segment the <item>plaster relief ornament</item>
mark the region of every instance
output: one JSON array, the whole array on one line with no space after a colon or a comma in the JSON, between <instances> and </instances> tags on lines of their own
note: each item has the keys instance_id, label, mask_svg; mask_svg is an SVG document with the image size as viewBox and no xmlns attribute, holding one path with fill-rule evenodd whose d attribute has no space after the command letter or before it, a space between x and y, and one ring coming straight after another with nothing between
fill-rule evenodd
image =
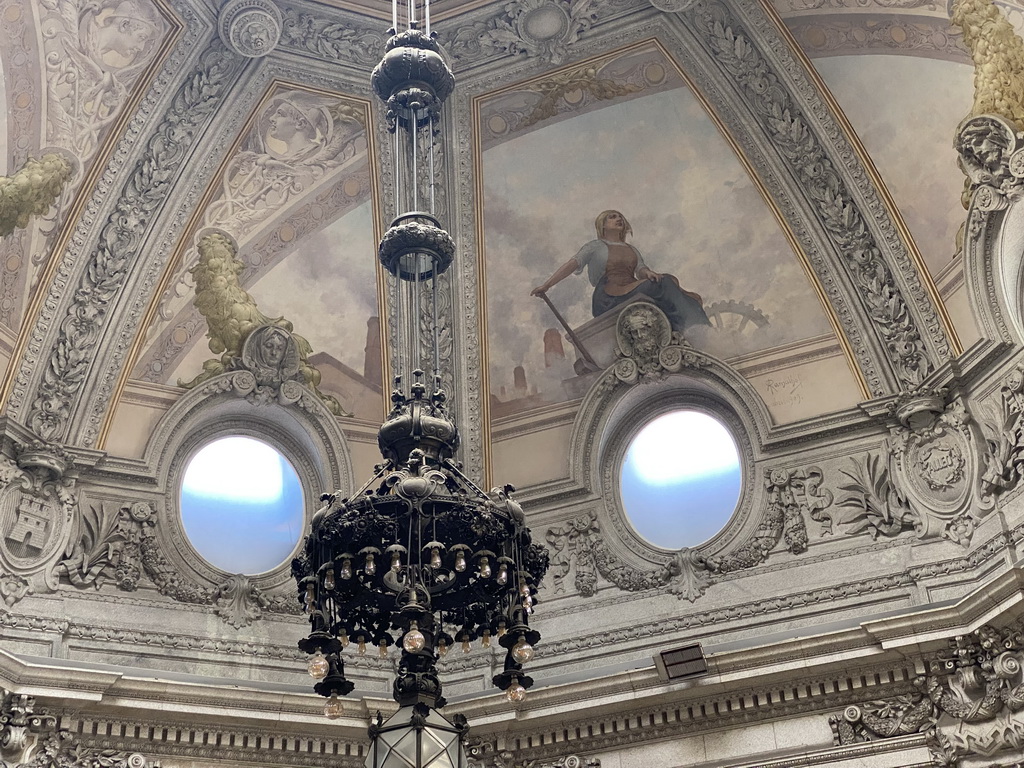
<instances>
[{"instance_id":1,"label":"plaster relief ornament","mask_svg":"<svg viewBox=\"0 0 1024 768\"><path fill-rule=\"evenodd\" d=\"M444 41L455 60L470 57L482 51L511 55L522 55L538 58L551 64L560 64L572 48L597 19L595 0L513 0L505 5L501 14L487 21L460 27L451 38Z\"/></svg>"},{"instance_id":2,"label":"plaster relief ornament","mask_svg":"<svg viewBox=\"0 0 1024 768\"><path fill-rule=\"evenodd\" d=\"M254 58L266 56L276 47L281 35L282 23L281 15L275 4L267 0L230 0L221 9L218 20L218 32L222 40L230 49L243 56Z\"/></svg>"},{"instance_id":3,"label":"plaster relief ornament","mask_svg":"<svg viewBox=\"0 0 1024 768\"><path fill-rule=\"evenodd\" d=\"M1024 143L1016 132L1006 121L994 116L982 116L968 119L959 126L953 146L959 154L958 162L966 177L966 203L972 202L977 210L984 212L1004 209L1024 194Z\"/></svg>"},{"instance_id":4,"label":"plaster relief ornament","mask_svg":"<svg viewBox=\"0 0 1024 768\"><path fill-rule=\"evenodd\" d=\"M807 517L820 523L826 519L823 510L833 502L831 491L820 489L823 477L821 469L815 466L795 469L766 469L764 483L767 494L767 503L760 517L758 528L748 540L737 548L706 560L708 569L716 573L726 573L759 565L784 541L788 552L799 555L806 551L809 542L806 527Z\"/></svg>"},{"instance_id":5,"label":"plaster relief ornament","mask_svg":"<svg viewBox=\"0 0 1024 768\"><path fill-rule=\"evenodd\" d=\"M62 559L55 566L56 575L64 575L72 585L81 589L90 588L99 589L109 582L124 591L135 591L142 576L142 540L144 532L155 527L153 508L146 502L117 505L102 503L83 506Z\"/></svg>"},{"instance_id":6,"label":"plaster relief ornament","mask_svg":"<svg viewBox=\"0 0 1024 768\"><path fill-rule=\"evenodd\" d=\"M1024 678L1021 671L1024 658L1024 638L1020 626L998 629L986 624L974 632L951 640L947 649L925 660L926 673L914 681L914 690L898 696L850 707L843 713L830 718L836 746L919 733L927 734L941 765L959 766L965 758L1018 757L1024 746Z\"/></svg>"},{"instance_id":7,"label":"plaster relief ornament","mask_svg":"<svg viewBox=\"0 0 1024 768\"><path fill-rule=\"evenodd\" d=\"M6 573L3 591L4 601L9 605L29 591L51 591L57 588L57 579L51 571L56 559L63 553L78 511L78 501L74 491L73 459L62 447L37 441L14 445L15 459L0 454L0 569Z\"/></svg>"},{"instance_id":8,"label":"plaster relief ornament","mask_svg":"<svg viewBox=\"0 0 1024 768\"><path fill-rule=\"evenodd\" d=\"M1019 365L1008 374L1001 385L996 405L989 404L985 428L987 450L984 459L985 466L981 477L980 488L984 496L994 498L1017 487L1024 471L1024 424L1021 419L1024 412L1024 367Z\"/></svg>"},{"instance_id":9,"label":"plaster relief ornament","mask_svg":"<svg viewBox=\"0 0 1024 768\"><path fill-rule=\"evenodd\" d=\"M36 711L36 703L33 697L0 689L3 697L0 707L0 757L4 758L0 765L24 768L78 768L82 766L93 768L150 768L154 766L142 754L118 750L88 747L78 743L77 737L69 731L58 727L57 718L42 711Z\"/></svg>"},{"instance_id":10,"label":"plaster relief ornament","mask_svg":"<svg viewBox=\"0 0 1024 768\"><path fill-rule=\"evenodd\" d=\"M321 372L307 361L313 350L305 338L292 333L292 324L282 317L270 318L261 312L253 299L241 286L238 277L245 265L236 257L237 246L233 239L220 231L204 235L199 244L200 262L190 271L196 283L195 306L207 321L210 350L221 357L204 361L202 372L189 382L179 380L178 385L190 389L226 372L245 371L245 375L234 379L234 388L253 402L265 403L275 399L282 404L296 403L303 393L299 381L310 388L335 415L349 415L335 398L319 391ZM250 344L250 335L256 336Z\"/></svg>"},{"instance_id":11,"label":"plaster relief ornament","mask_svg":"<svg viewBox=\"0 0 1024 768\"><path fill-rule=\"evenodd\" d=\"M620 382L631 385L641 381L650 382L662 379L669 373L677 373L685 368L699 368L704 364L705 356L686 343L679 332L674 332L665 313L653 304L646 301L637 301L626 306L620 313L616 324L617 360L613 365L608 376L612 376Z\"/></svg>"},{"instance_id":12,"label":"plaster relief ornament","mask_svg":"<svg viewBox=\"0 0 1024 768\"><path fill-rule=\"evenodd\" d=\"M92 157L98 147L103 130L116 118L134 86L159 49L159 42L167 30L167 24L151 0L39 0L40 18L46 67L47 99L47 143L72 151L82 162Z\"/></svg>"}]
</instances>

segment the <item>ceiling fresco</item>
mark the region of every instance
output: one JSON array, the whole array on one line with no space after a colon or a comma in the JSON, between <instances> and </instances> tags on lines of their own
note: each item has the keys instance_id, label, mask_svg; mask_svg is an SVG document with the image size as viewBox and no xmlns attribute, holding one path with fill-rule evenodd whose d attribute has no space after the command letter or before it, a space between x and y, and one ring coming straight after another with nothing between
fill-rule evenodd
<instances>
[{"instance_id":1,"label":"ceiling fresco","mask_svg":"<svg viewBox=\"0 0 1024 768\"><path fill-rule=\"evenodd\" d=\"M151 81L156 67L179 30L175 16L151 0L46 0L42 2L7 0L0 5L0 41L7 93L5 163L10 172L22 167L28 158L56 154L68 159L76 171L64 187L51 210L0 243L0 325L17 329L49 256L61 236L65 217L75 209L74 196L106 148L104 143L130 114Z\"/></svg>"},{"instance_id":2,"label":"ceiling fresco","mask_svg":"<svg viewBox=\"0 0 1024 768\"><path fill-rule=\"evenodd\" d=\"M375 419L382 413L379 330L367 331L378 347L366 352L367 335L337 333L339 328L366 328L378 318L375 264L366 256L375 250L365 105L357 101L277 83L257 107L238 145L218 174L197 223L197 246L187 249L169 276L133 369L133 378L156 383L193 386L204 379L211 353L227 354L218 333L229 333L213 327L196 290L197 266L201 262L202 240L212 232L225 232L234 241L238 285L260 309L260 323L276 317L307 339L321 362L321 390L334 393L339 413ZM205 304L217 313L230 315L237 296L224 292Z\"/></svg>"},{"instance_id":3,"label":"ceiling fresco","mask_svg":"<svg viewBox=\"0 0 1024 768\"><path fill-rule=\"evenodd\" d=\"M777 359L783 347L797 358L809 344L835 348L835 335L815 286L740 158L660 48L648 44L591 65L563 70L543 79L481 99L480 118L483 134L484 241L483 260L486 275L491 413L495 420L581 397L593 380L587 354L600 365L614 359L614 337L595 315L590 296L598 291L584 275L567 277L547 292L552 308L529 294L588 242L596 242L595 218L606 209L621 211L633 230L628 240L653 271L675 275L684 291L698 294L707 317L682 331L692 344L727 361L742 357L752 366L772 359L780 370L787 367ZM832 407L856 402L860 392L847 364L839 365ZM768 399L789 397L807 386L801 375L790 374L784 386L779 376L766 382ZM784 418L800 412L799 408L779 413ZM562 326L554 312L563 316L569 329Z\"/></svg>"},{"instance_id":4,"label":"ceiling fresco","mask_svg":"<svg viewBox=\"0 0 1024 768\"><path fill-rule=\"evenodd\" d=\"M464 249L450 291L480 297L479 306L454 304L444 339L460 338L454 361L482 382L459 406L482 437L553 409L568 421L593 382L593 370L615 358L608 319L594 318L588 274L568 274L542 298L530 294L598 235L593 222L602 211L618 210L631 226L628 241L652 271L673 276L708 319L683 331L689 342L731 365L760 394L777 425L833 414L930 374L945 358L981 338L965 290L958 241L963 181L951 143L956 126L972 109L972 54L945 6L914 0L777 0L773 9L742 6L733 26L715 27L716 10L677 14L639 0L524 0L504 5L441 3L434 20L460 82L459 138L445 172L456 181L443 215ZM276 324L298 337L304 376L331 404L342 423L375 424L383 412L386 341L374 244L386 218L374 186L388 164L375 150L382 126L365 75L383 42L385 4L281 2L277 11L277 37L265 51L239 53L216 19L221 6L182 0L0 0L4 175L11 180L31 157L52 157L54 196L0 241L0 356L50 356L51 384L40 385L42 363L20 361L4 381L13 411L46 411L54 394L90 388L88 443L110 432L122 393L157 393L162 407L238 358L245 336L262 323ZM107 305L93 318L88 285L101 232L160 143L160 131L179 153L164 170L177 175L137 228L128 263L111 273L134 304ZM59 337L89 314L89 344L121 333L109 376L98 358L86 385L67 379ZM840 215L820 199L814 169L798 165L800 143L779 151L785 131L807 130L832 168ZM772 64L744 42L748 34L778 41L776 85L785 96L772 104L741 69ZM845 215L859 216L878 262L864 266L832 236ZM1004 15L1019 25L1024 12L1009 2ZM901 371L903 348L916 358ZM181 128L179 110L195 120Z\"/></svg>"}]
</instances>

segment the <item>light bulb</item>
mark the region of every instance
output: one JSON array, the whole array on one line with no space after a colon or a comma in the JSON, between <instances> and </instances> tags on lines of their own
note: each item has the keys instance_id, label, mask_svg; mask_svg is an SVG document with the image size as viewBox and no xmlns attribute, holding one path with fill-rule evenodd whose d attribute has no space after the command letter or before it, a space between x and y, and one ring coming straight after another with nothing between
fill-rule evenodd
<instances>
[{"instance_id":1,"label":"light bulb","mask_svg":"<svg viewBox=\"0 0 1024 768\"><path fill-rule=\"evenodd\" d=\"M528 595L523 598L524 605L528 607L532 607L534 603L532 596Z\"/></svg>"},{"instance_id":2,"label":"light bulb","mask_svg":"<svg viewBox=\"0 0 1024 768\"><path fill-rule=\"evenodd\" d=\"M337 697L337 693L332 693L324 707L324 713L327 718L332 719L337 719L342 716L343 712L342 702Z\"/></svg>"},{"instance_id":3,"label":"light bulb","mask_svg":"<svg viewBox=\"0 0 1024 768\"><path fill-rule=\"evenodd\" d=\"M305 598L305 611L307 614L312 612L314 602L315 598L314 593L314 586L310 583L307 587Z\"/></svg>"},{"instance_id":4,"label":"light bulb","mask_svg":"<svg viewBox=\"0 0 1024 768\"><path fill-rule=\"evenodd\" d=\"M431 568L435 569L440 569L442 565L442 562L439 548L433 547L431 550L431 555L430 564Z\"/></svg>"},{"instance_id":5,"label":"light bulb","mask_svg":"<svg viewBox=\"0 0 1024 768\"><path fill-rule=\"evenodd\" d=\"M366 574L371 576L375 574L376 570L376 565L373 553L367 553L366 558L364 570Z\"/></svg>"},{"instance_id":6,"label":"light bulb","mask_svg":"<svg viewBox=\"0 0 1024 768\"><path fill-rule=\"evenodd\" d=\"M516 645L512 648L511 653L512 657L517 663L524 664L532 660L535 653L534 648L526 642L525 638L521 637Z\"/></svg>"},{"instance_id":7,"label":"light bulb","mask_svg":"<svg viewBox=\"0 0 1024 768\"><path fill-rule=\"evenodd\" d=\"M446 655L448 651L448 645L444 639L440 639L438 642L438 652L440 656Z\"/></svg>"},{"instance_id":8,"label":"light bulb","mask_svg":"<svg viewBox=\"0 0 1024 768\"><path fill-rule=\"evenodd\" d=\"M499 567L499 572L497 578L497 583L500 585L505 585L508 580L508 570L507 565L503 564Z\"/></svg>"},{"instance_id":9,"label":"light bulb","mask_svg":"<svg viewBox=\"0 0 1024 768\"><path fill-rule=\"evenodd\" d=\"M498 637L502 637L506 634L507 630L506 622L504 620L500 620L498 626Z\"/></svg>"},{"instance_id":10,"label":"light bulb","mask_svg":"<svg viewBox=\"0 0 1024 768\"><path fill-rule=\"evenodd\" d=\"M399 552L393 552L391 560L391 569L396 572L400 570L401 566L401 558Z\"/></svg>"},{"instance_id":11,"label":"light bulb","mask_svg":"<svg viewBox=\"0 0 1024 768\"><path fill-rule=\"evenodd\" d=\"M349 644L349 639L347 633L347 631L343 629L339 636L339 640L343 649Z\"/></svg>"},{"instance_id":12,"label":"light bulb","mask_svg":"<svg viewBox=\"0 0 1024 768\"><path fill-rule=\"evenodd\" d=\"M308 674L315 679L323 679L329 671L329 663L319 648L316 652L309 660L307 667Z\"/></svg>"},{"instance_id":13,"label":"light bulb","mask_svg":"<svg viewBox=\"0 0 1024 768\"><path fill-rule=\"evenodd\" d=\"M520 594L527 598L530 594L530 590L528 584L522 584L520 587Z\"/></svg>"},{"instance_id":14,"label":"light bulb","mask_svg":"<svg viewBox=\"0 0 1024 768\"><path fill-rule=\"evenodd\" d=\"M425 647L426 639L422 632L417 629L414 622L409 631L404 635L403 642L403 648L409 652L416 652L421 650Z\"/></svg>"},{"instance_id":15,"label":"light bulb","mask_svg":"<svg viewBox=\"0 0 1024 768\"><path fill-rule=\"evenodd\" d=\"M479 574L481 578L489 578L492 574L492 570L489 564L488 559L486 556L480 558L480 567Z\"/></svg>"},{"instance_id":16,"label":"light bulb","mask_svg":"<svg viewBox=\"0 0 1024 768\"><path fill-rule=\"evenodd\" d=\"M383 658L387 658L388 653L387 648L387 641L382 639L379 643L379 657L383 659Z\"/></svg>"},{"instance_id":17,"label":"light bulb","mask_svg":"<svg viewBox=\"0 0 1024 768\"><path fill-rule=\"evenodd\" d=\"M489 629L484 629L482 633L482 638L481 643L482 647L487 648L491 648L491 634Z\"/></svg>"},{"instance_id":18,"label":"light bulb","mask_svg":"<svg viewBox=\"0 0 1024 768\"><path fill-rule=\"evenodd\" d=\"M357 651L359 655L364 655L366 650L366 643L364 638L360 637L358 641L358 646Z\"/></svg>"},{"instance_id":19,"label":"light bulb","mask_svg":"<svg viewBox=\"0 0 1024 768\"><path fill-rule=\"evenodd\" d=\"M526 696L526 689L517 682L513 682L505 692L506 697L509 702L516 703L524 701Z\"/></svg>"},{"instance_id":20,"label":"light bulb","mask_svg":"<svg viewBox=\"0 0 1024 768\"><path fill-rule=\"evenodd\" d=\"M324 581L324 589L328 591L333 591L336 585L335 580L334 568L330 568L325 572Z\"/></svg>"},{"instance_id":21,"label":"light bulb","mask_svg":"<svg viewBox=\"0 0 1024 768\"><path fill-rule=\"evenodd\" d=\"M468 653L471 651L470 640L467 638L462 640L462 649L463 653Z\"/></svg>"},{"instance_id":22,"label":"light bulb","mask_svg":"<svg viewBox=\"0 0 1024 768\"><path fill-rule=\"evenodd\" d=\"M348 580L352 578L352 573L351 562L347 558L343 560L339 576L344 580Z\"/></svg>"},{"instance_id":23,"label":"light bulb","mask_svg":"<svg viewBox=\"0 0 1024 768\"><path fill-rule=\"evenodd\" d=\"M455 570L458 572L465 572L467 565L463 552L460 550L456 558L455 563Z\"/></svg>"}]
</instances>

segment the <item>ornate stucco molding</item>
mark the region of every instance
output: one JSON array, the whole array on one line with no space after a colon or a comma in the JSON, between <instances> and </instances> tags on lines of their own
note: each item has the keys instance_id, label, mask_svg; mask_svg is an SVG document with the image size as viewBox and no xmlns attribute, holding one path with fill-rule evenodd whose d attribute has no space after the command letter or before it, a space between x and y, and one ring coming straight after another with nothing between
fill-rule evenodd
<instances>
[{"instance_id":1,"label":"ornate stucco molding","mask_svg":"<svg viewBox=\"0 0 1024 768\"><path fill-rule=\"evenodd\" d=\"M1 690L3 698L0 704L0 755L3 759L2 765L29 768L78 768L85 766L108 768L150 768L151 764L142 754L110 749L91 749L80 744L74 734L58 726L57 718L41 710L37 712L35 699L31 696Z\"/></svg>"},{"instance_id":2,"label":"ornate stucco molding","mask_svg":"<svg viewBox=\"0 0 1024 768\"><path fill-rule=\"evenodd\" d=\"M968 635L957 636L949 641L948 648L924 660L925 673L914 681L915 689L897 697L871 701L849 707L843 712L830 717L835 743L842 745L919 733L928 735L938 765L956 768L963 759L982 757L1016 758L1024 746L1024 685L1021 672L1024 655L1024 642L1020 626L999 629L985 625Z\"/></svg>"},{"instance_id":3,"label":"ornate stucco molding","mask_svg":"<svg viewBox=\"0 0 1024 768\"><path fill-rule=\"evenodd\" d=\"M859 294L870 326L880 341L879 349L890 366L898 389L912 389L921 385L938 364L952 353L936 308L921 283L916 267L868 176L845 139L838 124L767 17L751 15L750 26L725 4L713 3L693 9L688 15L725 75L743 92L746 101L780 158L796 176L819 226L826 234L853 289ZM868 377L872 390L878 385Z\"/></svg>"},{"instance_id":4,"label":"ornate stucco molding","mask_svg":"<svg viewBox=\"0 0 1024 768\"><path fill-rule=\"evenodd\" d=\"M0 453L0 517L4 531L0 546L0 598L8 609L31 592L46 592L56 589L57 580L50 570L54 562L61 556L72 533L79 507L79 502L73 458L62 446L37 440L13 444L13 458Z\"/></svg>"},{"instance_id":5,"label":"ornate stucco molding","mask_svg":"<svg viewBox=\"0 0 1024 768\"><path fill-rule=\"evenodd\" d=\"M56 299L63 310L57 333L42 362L43 373L25 419L42 438L53 439L67 436L72 411L96 357L94 351L102 336L108 319L140 254L147 230L153 226L181 169L181 161L217 107L222 90L233 82L237 61L226 55L223 47L216 45L205 53L198 68L185 78L162 121L148 141L145 152L123 184L113 212L101 230L96 250L89 256L85 270L79 274L68 304ZM18 394L31 374L30 360L23 363L11 405L16 409L20 400ZM35 333L43 333L49 329L41 323Z\"/></svg>"}]
</instances>

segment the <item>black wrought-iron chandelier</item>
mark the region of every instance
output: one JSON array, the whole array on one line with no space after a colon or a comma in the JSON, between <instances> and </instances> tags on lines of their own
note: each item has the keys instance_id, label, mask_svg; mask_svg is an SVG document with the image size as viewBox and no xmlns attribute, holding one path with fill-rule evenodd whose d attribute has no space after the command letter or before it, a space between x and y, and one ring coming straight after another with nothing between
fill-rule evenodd
<instances>
[{"instance_id":1,"label":"black wrought-iron chandelier","mask_svg":"<svg viewBox=\"0 0 1024 768\"><path fill-rule=\"evenodd\" d=\"M394 0L391 37L370 82L386 106L389 131L393 134L395 220L380 242L378 256L395 280L396 373L392 409L378 433L383 460L367 483L349 498L325 494L325 505L315 514L301 555L293 563L293 574L313 631L298 646L310 656L309 673L319 680L313 690L328 698L324 713L329 717L341 716L340 700L355 687L344 675L343 655L372 648L385 657L393 644L401 648L393 694L401 709L390 721L370 727L374 743L367 766L460 766L465 720L452 724L435 711L445 703L435 664L450 648L498 645L506 651L503 671L492 679L511 701L522 701L533 680L522 670L532 657L540 634L528 627L538 585L548 567L547 549L532 542L521 507L511 498L511 486L485 494L452 459L459 444L458 428L446 409L440 371L437 278L452 264L456 245L435 217L435 154L441 150L440 111L455 82L430 31L428 2L418 10L415 0L402 9L406 28L399 33L399 7Z\"/></svg>"}]
</instances>

